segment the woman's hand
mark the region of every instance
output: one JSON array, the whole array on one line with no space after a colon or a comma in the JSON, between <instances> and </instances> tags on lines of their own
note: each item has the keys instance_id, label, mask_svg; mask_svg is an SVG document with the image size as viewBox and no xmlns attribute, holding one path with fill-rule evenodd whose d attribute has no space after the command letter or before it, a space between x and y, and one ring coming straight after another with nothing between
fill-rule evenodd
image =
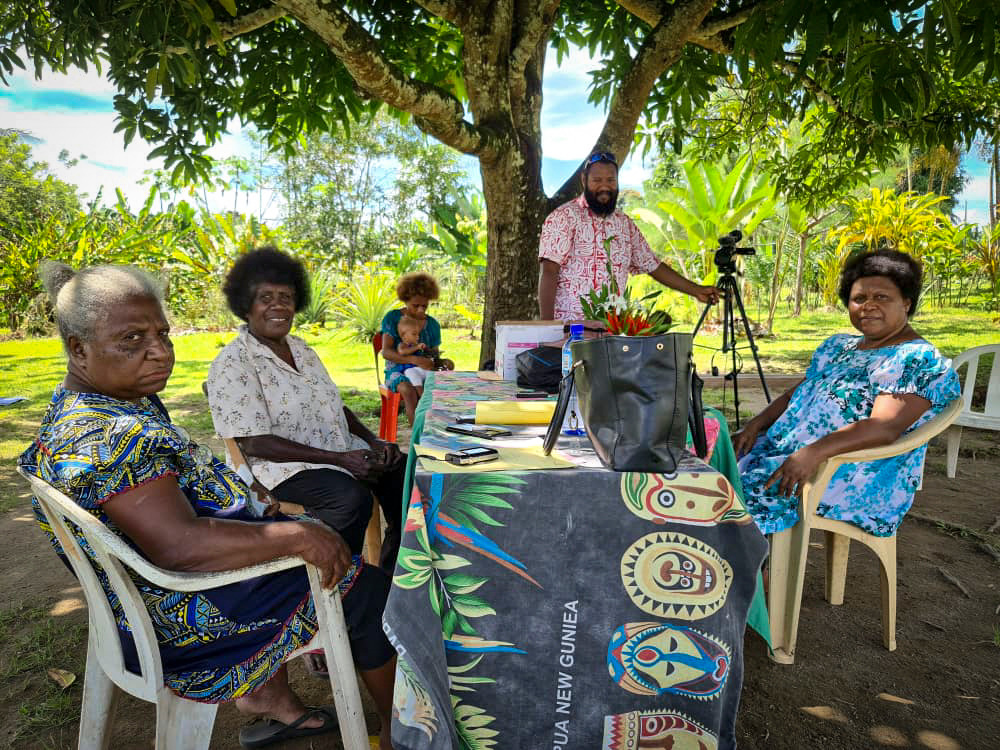
<instances>
[{"instance_id":1,"label":"woman's hand","mask_svg":"<svg viewBox=\"0 0 1000 750\"><path fill-rule=\"evenodd\" d=\"M266 487L264 487L255 477L251 485L251 491L255 492L258 501L265 504L265 509L263 513L264 517L272 517L277 515L280 509L279 502Z\"/></svg>"},{"instance_id":2,"label":"woman's hand","mask_svg":"<svg viewBox=\"0 0 1000 750\"><path fill-rule=\"evenodd\" d=\"M407 358L407 363L414 365L426 370L432 370L434 365L433 358L423 355L418 355L414 354Z\"/></svg>"},{"instance_id":3,"label":"woman's hand","mask_svg":"<svg viewBox=\"0 0 1000 750\"><path fill-rule=\"evenodd\" d=\"M777 483L779 494L783 496L795 496L802 497L803 485L813 477L821 461L820 457L811 445L807 445L790 455L770 476L764 486L765 491Z\"/></svg>"},{"instance_id":4,"label":"woman's hand","mask_svg":"<svg viewBox=\"0 0 1000 750\"><path fill-rule=\"evenodd\" d=\"M381 463L382 467L386 470L394 470L405 458L397 444L379 439L374 439L369 444L377 463Z\"/></svg>"},{"instance_id":5,"label":"woman's hand","mask_svg":"<svg viewBox=\"0 0 1000 750\"><path fill-rule=\"evenodd\" d=\"M351 556L348 546L340 534L321 523L308 521L300 523L304 537L299 548L299 555L308 563L314 565L319 569L322 580L322 584L325 589L333 589L343 577L351 564Z\"/></svg>"},{"instance_id":6,"label":"woman's hand","mask_svg":"<svg viewBox=\"0 0 1000 750\"><path fill-rule=\"evenodd\" d=\"M377 456L369 449L356 449L338 454L338 465L350 472L357 479L363 481L373 479L383 470L383 465Z\"/></svg>"},{"instance_id":7,"label":"woman's hand","mask_svg":"<svg viewBox=\"0 0 1000 750\"><path fill-rule=\"evenodd\" d=\"M742 429L732 434L731 439L736 457L738 458L748 453L753 447L761 433L765 431L765 426L755 418L747 422Z\"/></svg>"}]
</instances>

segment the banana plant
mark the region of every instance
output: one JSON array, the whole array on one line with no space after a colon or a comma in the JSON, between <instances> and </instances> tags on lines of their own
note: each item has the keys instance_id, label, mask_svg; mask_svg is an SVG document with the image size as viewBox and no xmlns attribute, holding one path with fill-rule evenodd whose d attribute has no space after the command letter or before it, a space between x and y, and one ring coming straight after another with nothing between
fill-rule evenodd
<instances>
[{"instance_id":1,"label":"banana plant","mask_svg":"<svg viewBox=\"0 0 1000 750\"><path fill-rule=\"evenodd\" d=\"M728 168L700 159L688 159L682 163L684 182L647 201L647 205L633 210L632 216L637 219L647 238L653 237L652 248L670 259L684 276L709 281L716 277L712 261L719 237L738 227L749 236L766 219L774 215L776 204L775 189L765 174L756 172L747 154Z\"/></svg>"}]
</instances>

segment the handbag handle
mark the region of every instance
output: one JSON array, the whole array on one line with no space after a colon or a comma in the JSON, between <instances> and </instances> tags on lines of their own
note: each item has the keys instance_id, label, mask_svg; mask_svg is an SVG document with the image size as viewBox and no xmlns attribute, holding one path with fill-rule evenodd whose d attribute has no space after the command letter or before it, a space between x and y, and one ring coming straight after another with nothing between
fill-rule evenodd
<instances>
[{"instance_id":1,"label":"handbag handle","mask_svg":"<svg viewBox=\"0 0 1000 750\"><path fill-rule=\"evenodd\" d=\"M577 360L573 365L569 373L563 377L559 384L558 399L544 438L543 447L543 454L548 456L556 445L570 401L575 380L575 371L578 366L583 366L583 360Z\"/></svg>"},{"instance_id":2,"label":"handbag handle","mask_svg":"<svg viewBox=\"0 0 1000 750\"><path fill-rule=\"evenodd\" d=\"M693 446L696 454L700 459L704 459L708 452L704 421L704 410L702 398L702 393L704 382L698 375L692 358L689 358L690 406L688 411L689 425L691 429Z\"/></svg>"}]
</instances>

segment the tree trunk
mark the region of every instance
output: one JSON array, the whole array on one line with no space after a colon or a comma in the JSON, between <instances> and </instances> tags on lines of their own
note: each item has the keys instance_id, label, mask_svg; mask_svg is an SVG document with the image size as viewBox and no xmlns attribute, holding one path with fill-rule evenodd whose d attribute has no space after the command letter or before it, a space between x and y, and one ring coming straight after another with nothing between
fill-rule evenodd
<instances>
[{"instance_id":1,"label":"tree trunk","mask_svg":"<svg viewBox=\"0 0 1000 750\"><path fill-rule=\"evenodd\" d=\"M991 231L995 227L1000 216L1000 211L998 211L997 201L1000 200L1000 144L997 140L1000 136L998 133L994 138L991 163L990 199L989 212L989 224Z\"/></svg>"},{"instance_id":2,"label":"tree trunk","mask_svg":"<svg viewBox=\"0 0 1000 750\"><path fill-rule=\"evenodd\" d=\"M540 148L537 142L523 141L520 147L491 164L480 163L485 202L488 208L487 220L489 252L485 279L485 301L481 342L480 365L495 357L495 322L507 320L529 320L537 317L538 241L542 224L548 212L547 200L540 185Z\"/></svg>"},{"instance_id":3,"label":"tree trunk","mask_svg":"<svg viewBox=\"0 0 1000 750\"><path fill-rule=\"evenodd\" d=\"M796 270L796 276L794 298L794 307L793 316L797 317L801 315L801 311L803 294L803 280L806 250L808 242L808 233L803 233L799 235L799 247Z\"/></svg>"},{"instance_id":4,"label":"tree trunk","mask_svg":"<svg viewBox=\"0 0 1000 750\"><path fill-rule=\"evenodd\" d=\"M771 281L766 328L767 333L770 334L773 330L773 324L780 291L781 263L783 256L783 250L786 239L786 235L787 221L782 227L776 243L775 252L775 263Z\"/></svg>"},{"instance_id":5,"label":"tree trunk","mask_svg":"<svg viewBox=\"0 0 1000 750\"><path fill-rule=\"evenodd\" d=\"M489 129L504 146L495 151L496 156L480 156L479 163L487 215L487 241L489 249L486 268L481 339L480 366L495 357L495 323L504 320L529 320L537 317L538 241L543 221L550 208L541 184L541 124L542 84L547 38L542 34L528 56L523 73L508 79L507 67L490 64L498 57L507 59L510 54L511 35L497 33L505 21L487 14L466 29L464 55L470 106L477 126Z\"/></svg>"}]
</instances>

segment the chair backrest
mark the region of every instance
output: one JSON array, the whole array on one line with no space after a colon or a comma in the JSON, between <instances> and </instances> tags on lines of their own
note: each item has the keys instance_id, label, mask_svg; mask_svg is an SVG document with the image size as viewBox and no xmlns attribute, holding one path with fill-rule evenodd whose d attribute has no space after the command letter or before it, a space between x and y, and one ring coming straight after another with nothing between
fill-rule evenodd
<instances>
[{"instance_id":1,"label":"chair backrest","mask_svg":"<svg viewBox=\"0 0 1000 750\"><path fill-rule=\"evenodd\" d=\"M222 438L227 455L227 463L234 471L238 471L241 466L246 465L249 467L249 463L240 449L239 445L234 438ZM206 399L210 401L207 381L202 381L202 391Z\"/></svg>"},{"instance_id":2,"label":"chair backrest","mask_svg":"<svg viewBox=\"0 0 1000 750\"><path fill-rule=\"evenodd\" d=\"M967 368L963 384L963 416L967 415L978 414L996 421L994 429L1000 429L1000 343L975 347L965 351L954 358L953 366L956 370L966 363ZM973 411L973 398L980 362L983 356L993 354L991 371L988 377L985 404L982 411Z\"/></svg>"},{"instance_id":3,"label":"chair backrest","mask_svg":"<svg viewBox=\"0 0 1000 750\"><path fill-rule=\"evenodd\" d=\"M90 640L97 645L96 651L103 670L122 689L144 700L156 702L156 692L163 687L163 674L157 641L147 609L125 566L153 585L163 589L181 592L203 591L304 565L304 561L297 557L284 557L240 569L206 573L188 573L168 571L149 562L108 529L96 518L59 490L18 467L18 471L28 482L83 589L88 606ZM126 671L114 614L94 567L78 542L68 522L79 528L109 580L112 589L122 605L132 631L142 675Z\"/></svg>"},{"instance_id":4,"label":"chair backrest","mask_svg":"<svg viewBox=\"0 0 1000 750\"><path fill-rule=\"evenodd\" d=\"M155 701L157 691L163 686L163 671L154 630L142 598L124 567L124 563L153 583L164 572L150 564L110 531L96 518L63 493L19 467L18 471L28 482L83 589L88 608L89 635L104 671L122 690L148 701ZM93 565L79 544L68 521L79 528L107 577L124 610L132 632L142 674L136 675L126 669L115 616Z\"/></svg>"},{"instance_id":5,"label":"chair backrest","mask_svg":"<svg viewBox=\"0 0 1000 750\"><path fill-rule=\"evenodd\" d=\"M376 379L379 386L383 386L383 373L379 365L379 359L382 349L382 332L377 332L373 334L372 341Z\"/></svg>"},{"instance_id":6,"label":"chair backrest","mask_svg":"<svg viewBox=\"0 0 1000 750\"><path fill-rule=\"evenodd\" d=\"M227 456L226 457L226 463L232 470L238 473L242 466L247 466L249 471L251 468L249 462L235 438L221 438L223 442ZM303 506L299 504L287 502L282 502L278 504L282 513L289 515L301 514L305 512ZM207 381L203 381L202 388L204 395L208 400L208 392Z\"/></svg>"}]
</instances>

